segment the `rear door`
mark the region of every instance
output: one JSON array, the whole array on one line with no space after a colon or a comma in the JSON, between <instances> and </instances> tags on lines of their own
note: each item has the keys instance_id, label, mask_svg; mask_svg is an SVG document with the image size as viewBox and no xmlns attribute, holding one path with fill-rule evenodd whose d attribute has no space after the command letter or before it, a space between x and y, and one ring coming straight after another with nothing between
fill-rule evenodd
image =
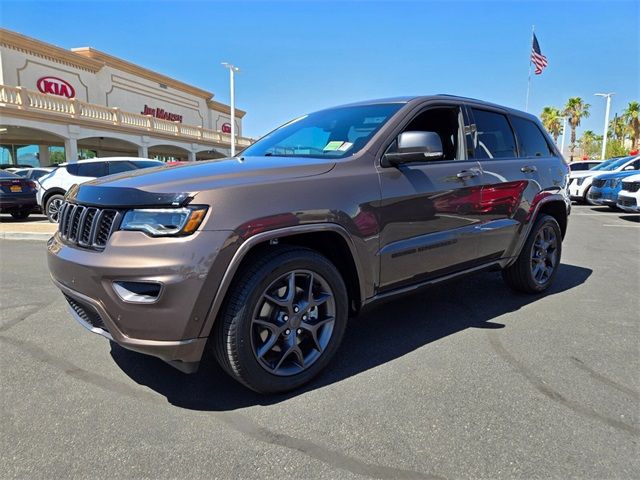
<instances>
[{"instance_id":1,"label":"rear door","mask_svg":"<svg viewBox=\"0 0 640 480\"><path fill-rule=\"evenodd\" d=\"M540 128L536 123L526 118L511 115L504 111L483 106L470 106L470 115L473 120L474 142L474 155L481 165L482 199L483 216L478 237L478 255L486 259L495 259L510 255L518 239L518 232L527 218L530 203L543 188L543 183L548 183L548 172L558 161Z\"/></svg>"}]
</instances>

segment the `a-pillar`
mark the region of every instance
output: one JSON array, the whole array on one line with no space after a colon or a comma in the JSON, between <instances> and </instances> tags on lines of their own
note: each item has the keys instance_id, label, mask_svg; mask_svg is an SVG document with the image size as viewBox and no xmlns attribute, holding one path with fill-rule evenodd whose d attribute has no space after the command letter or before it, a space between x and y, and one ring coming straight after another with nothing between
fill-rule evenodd
<instances>
[{"instance_id":1,"label":"a-pillar","mask_svg":"<svg viewBox=\"0 0 640 480\"><path fill-rule=\"evenodd\" d=\"M78 153L77 140L74 138L65 139L64 145L66 161L69 162L74 163L78 161Z\"/></svg>"},{"instance_id":2,"label":"a-pillar","mask_svg":"<svg viewBox=\"0 0 640 480\"><path fill-rule=\"evenodd\" d=\"M38 154L39 166L44 167L44 166L48 166L50 163L49 145L39 145L39 150Z\"/></svg>"}]
</instances>

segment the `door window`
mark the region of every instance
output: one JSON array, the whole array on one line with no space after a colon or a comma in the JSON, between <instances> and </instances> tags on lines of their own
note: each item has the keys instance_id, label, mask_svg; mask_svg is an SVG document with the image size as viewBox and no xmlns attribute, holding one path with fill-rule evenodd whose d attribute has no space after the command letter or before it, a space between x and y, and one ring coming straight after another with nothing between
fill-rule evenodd
<instances>
[{"instance_id":1,"label":"door window","mask_svg":"<svg viewBox=\"0 0 640 480\"><path fill-rule=\"evenodd\" d=\"M461 146L461 132L462 116L460 107L455 106L453 107L433 107L417 115L403 130L403 132L428 131L437 133L441 139L444 156L436 160L430 161L455 160L464 159L463 149ZM392 152L397 148L396 141L394 141L387 151Z\"/></svg>"},{"instance_id":2,"label":"door window","mask_svg":"<svg viewBox=\"0 0 640 480\"><path fill-rule=\"evenodd\" d=\"M544 136L538 127L534 122L518 117L511 117L512 122L518 139L519 157L547 157L553 154Z\"/></svg>"},{"instance_id":3,"label":"door window","mask_svg":"<svg viewBox=\"0 0 640 480\"><path fill-rule=\"evenodd\" d=\"M512 158L516 157L516 146L514 136L508 121L505 115L488 111L476 109L472 109L476 127L475 150L475 158L479 159Z\"/></svg>"},{"instance_id":4,"label":"door window","mask_svg":"<svg viewBox=\"0 0 640 480\"><path fill-rule=\"evenodd\" d=\"M107 170L105 162L88 162L86 163L81 163L77 164L77 175L83 177L101 177L107 175Z\"/></svg>"},{"instance_id":5,"label":"door window","mask_svg":"<svg viewBox=\"0 0 640 480\"><path fill-rule=\"evenodd\" d=\"M110 175L113 174L125 172L133 170L137 168L133 163L126 161L111 161L108 166Z\"/></svg>"}]
</instances>

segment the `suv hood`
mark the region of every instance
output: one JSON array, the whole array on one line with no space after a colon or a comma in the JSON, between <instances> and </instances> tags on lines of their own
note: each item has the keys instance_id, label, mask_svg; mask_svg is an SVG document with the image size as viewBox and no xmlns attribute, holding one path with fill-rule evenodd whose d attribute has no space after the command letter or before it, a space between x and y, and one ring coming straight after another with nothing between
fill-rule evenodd
<instances>
[{"instance_id":1,"label":"suv hood","mask_svg":"<svg viewBox=\"0 0 640 480\"><path fill-rule=\"evenodd\" d=\"M160 205L181 204L190 197L202 191L255 183L267 183L290 179L320 175L329 171L335 166L335 162L321 159L294 157L279 157L245 157L241 160L233 158L136 170L91 181L73 188L69 193L69 198L73 198L82 203L104 206Z\"/></svg>"},{"instance_id":2,"label":"suv hood","mask_svg":"<svg viewBox=\"0 0 640 480\"><path fill-rule=\"evenodd\" d=\"M598 179L602 179L609 180L607 179L625 178L631 176L637 175L639 173L636 171L618 171L616 172L612 172L599 175L598 174Z\"/></svg>"}]
</instances>

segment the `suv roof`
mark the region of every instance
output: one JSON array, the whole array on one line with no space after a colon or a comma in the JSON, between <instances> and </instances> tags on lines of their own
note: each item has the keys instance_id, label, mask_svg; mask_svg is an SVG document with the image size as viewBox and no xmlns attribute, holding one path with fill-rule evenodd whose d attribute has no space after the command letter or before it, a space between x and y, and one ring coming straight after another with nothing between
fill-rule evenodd
<instances>
[{"instance_id":1,"label":"suv roof","mask_svg":"<svg viewBox=\"0 0 640 480\"><path fill-rule=\"evenodd\" d=\"M371 105L385 103L401 103L420 102L430 100L458 100L479 105L483 105L523 117L537 120L536 116L527 112L497 104L477 99L449 94L436 94L432 95L402 96L367 100L341 105L335 107Z\"/></svg>"}]
</instances>

